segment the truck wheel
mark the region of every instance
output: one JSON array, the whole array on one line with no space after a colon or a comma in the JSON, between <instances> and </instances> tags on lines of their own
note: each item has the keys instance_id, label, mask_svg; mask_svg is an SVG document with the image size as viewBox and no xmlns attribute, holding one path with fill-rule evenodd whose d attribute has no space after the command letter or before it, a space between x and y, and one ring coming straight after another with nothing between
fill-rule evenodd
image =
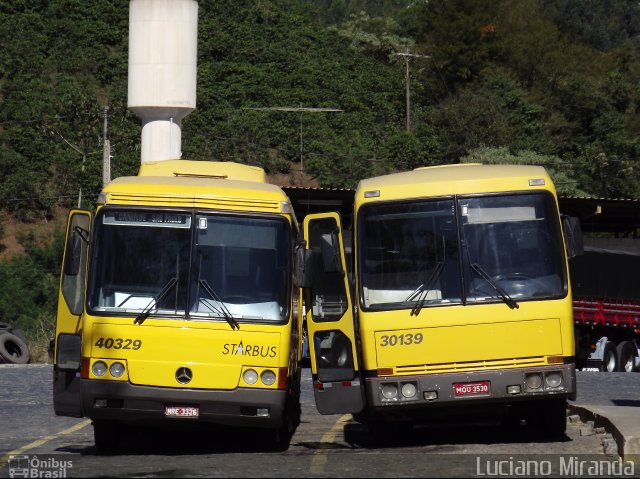
<instances>
[{"instance_id":1,"label":"truck wheel","mask_svg":"<svg viewBox=\"0 0 640 479\"><path fill-rule=\"evenodd\" d=\"M620 371L625 372L634 372L636 369L635 365L635 361L636 349L633 343L629 341L622 341L617 347L617 359Z\"/></svg>"},{"instance_id":2,"label":"truck wheel","mask_svg":"<svg viewBox=\"0 0 640 479\"><path fill-rule=\"evenodd\" d=\"M0 335L0 361L10 364L27 364L30 359L30 354L26 342L12 333L2 332Z\"/></svg>"},{"instance_id":3,"label":"truck wheel","mask_svg":"<svg viewBox=\"0 0 640 479\"><path fill-rule=\"evenodd\" d=\"M603 372L615 372L619 370L617 353L615 344L611 341L608 341L605 345L603 357Z\"/></svg>"}]
</instances>

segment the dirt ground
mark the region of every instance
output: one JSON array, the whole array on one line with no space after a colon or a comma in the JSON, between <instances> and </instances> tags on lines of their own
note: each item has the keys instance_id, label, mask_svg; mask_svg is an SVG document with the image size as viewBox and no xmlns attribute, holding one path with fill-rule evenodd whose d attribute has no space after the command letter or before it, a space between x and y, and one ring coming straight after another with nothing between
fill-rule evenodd
<instances>
[{"instance_id":1,"label":"dirt ground","mask_svg":"<svg viewBox=\"0 0 640 479\"><path fill-rule=\"evenodd\" d=\"M0 212L0 220L4 227L4 234L0 239L0 261L8 259L18 255L24 254L25 251L19 240L21 236L33 233L37 242L47 243L52 237L54 232L59 231L63 231L66 226L66 222L69 209L59 208L54 208L53 217L50 219L43 219L27 223L18 221L15 217L5 212Z\"/></svg>"}]
</instances>

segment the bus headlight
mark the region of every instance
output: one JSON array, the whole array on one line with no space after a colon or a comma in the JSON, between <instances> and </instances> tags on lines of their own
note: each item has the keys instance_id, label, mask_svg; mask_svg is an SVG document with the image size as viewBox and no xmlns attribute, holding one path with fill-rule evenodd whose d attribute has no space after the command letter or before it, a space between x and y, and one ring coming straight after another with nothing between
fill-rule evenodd
<instances>
[{"instance_id":1,"label":"bus headlight","mask_svg":"<svg viewBox=\"0 0 640 479\"><path fill-rule=\"evenodd\" d=\"M269 370L265 370L261 375L261 379L262 383L268 386L270 386L274 384L276 380L276 375L273 371Z\"/></svg>"},{"instance_id":2,"label":"bus headlight","mask_svg":"<svg viewBox=\"0 0 640 479\"><path fill-rule=\"evenodd\" d=\"M110 366L109 371L112 377L119 378L125 373L125 368L123 364L118 362L115 362Z\"/></svg>"},{"instance_id":3,"label":"bus headlight","mask_svg":"<svg viewBox=\"0 0 640 479\"><path fill-rule=\"evenodd\" d=\"M396 384L394 383L387 383L382 385L381 392L382 395L384 400L392 400L397 399L398 393L398 388Z\"/></svg>"},{"instance_id":4,"label":"bus headlight","mask_svg":"<svg viewBox=\"0 0 640 479\"><path fill-rule=\"evenodd\" d=\"M542 373L531 373L525 375L525 381L527 389L532 390L539 390L542 386Z\"/></svg>"},{"instance_id":5,"label":"bus headlight","mask_svg":"<svg viewBox=\"0 0 640 479\"><path fill-rule=\"evenodd\" d=\"M247 369L243 374L243 379L246 384L252 385L256 383L258 379L258 375L256 371L252 369Z\"/></svg>"},{"instance_id":6,"label":"bus headlight","mask_svg":"<svg viewBox=\"0 0 640 479\"><path fill-rule=\"evenodd\" d=\"M545 381L547 386L551 388L557 388L561 386L563 381L562 374L559 372L552 372L545 375Z\"/></svg>"},{"instance_id":7,"label":"bus headlight","mask_svg":"<svg viewBox=\"0 0 640 479\"><path fill-rule=\"evenodd\" d=\"M92 366L92 372L94 376L101 377L105 375L107 371L107 364L102 361L96 361Z\"/></svg>"},{"instance_id":8,"label":"bus headlight","mask_svg":"<svg viewBox=\"0 0 640 479\"><path fill-rule=\"evenodd\" d=\"M401 387L401 392L403 397L407 399L412 399L416 397L417 392L417 388L415 384L413 383L404 383Z\"/></svg>"}]
</instances>

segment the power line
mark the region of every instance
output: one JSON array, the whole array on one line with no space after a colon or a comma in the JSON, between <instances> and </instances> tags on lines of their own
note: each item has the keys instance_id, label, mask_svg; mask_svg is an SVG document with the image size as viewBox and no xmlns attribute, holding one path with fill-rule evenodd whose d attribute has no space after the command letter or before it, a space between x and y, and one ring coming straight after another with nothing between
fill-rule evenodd
<instances>
[{"instance_id":1,"label":"power line","mask_svg":"<svg viewBox=\"0 0 640 479\"><path fill-rule=\"evenodd\" d=\"M305 107L301 106L299 107L244 107L243 110L271 111L294 112L300 113L300 124L299 128L300 142L300 156L301 184L304 185L304 174L303 151L303 127L302 119L303 113L335 112L343 112L344 110L335 108L313 107Z\"/></svg>"},{"instance_id":2,"label":"power line","mask_svg":"<svg viewBox=\"0 0 640 479\"><path fill-rule=\"evenodd\" d=\"M55 116L51 117L46 117L34 119L24 120L7 120L0 122L0 126L10 124L22 124L39 123L43 123L49 120L59 120L66 119L69 117L63 116Z\"/></svg>"},{"instance_id":3,"label":"power line","mask_svg":"<svg viewBox=\"0 0 640 479\"><path fill-rule=\"evenodd\" d=\"M76 198L76 196L74 195L61 195L57 196L47 196L33 197L11 198L0 198L0 202L9 201L21 201L34 200L57 199L72 198Z\"/></svg>"}]
</instances>

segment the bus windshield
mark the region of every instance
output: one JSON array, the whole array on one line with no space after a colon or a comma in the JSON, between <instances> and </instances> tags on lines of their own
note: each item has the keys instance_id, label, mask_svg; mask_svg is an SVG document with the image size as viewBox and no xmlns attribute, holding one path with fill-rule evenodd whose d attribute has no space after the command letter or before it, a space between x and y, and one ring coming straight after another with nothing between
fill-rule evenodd
<instances>
[{"instance_id":1,"label":"bus windshield","mask_svg":"<svg viewBox=\"0 0 640 479\"><path fill-rule=\"evenodd\" d=\"M97 315L110 314L139 316L141 312L154 316L225 320L235 325L235 320L259 321L281 321L287 318L290 285L288 278L290 251L289 228L285 219L184 212L163 213L138 210L118 210L105 208L97 215L94 241L92 245L93 269L88 297L88 310Z\"/></svg>"},{"instance_id":2,"label":"bus windshield","mask_svg":"<svg viewBox=\"0 0 640 479\"><path fill-rule=\"evenodd\" d=\"M458 257L459 246L456 232L454 203L452 199L373 205L363 208L360 220L360 293L364 308L381 309L414 308L417 302L424 306L461 302L461 284Z\"/></svg>"},{"instance_id":3,"label":"bus windshield","mask_svg":"<svg viewBox=\"0 0 640 479\"><path fill-rule=\"evenodd\" d=\"M563 243L553 196L546 193L534 193L452 198L366 205L362 210L359 219L359 290L362 307L371 310L410 309L414 315L423 307L503 301L510 307L517 307L517 301L564 296L567 290L566 272L563 261Z\"/></svg>"},{"instance_id":4,"label":"bus windshield","mask_svg":"<svg viewBox=\"0 0 640 479\"><path fill-rule=\"evenodd\" d=\"M492 301L498 296L495 286L515 301L530 299L561 297L567 292L566 270L563 260L563 243L554 201L550 194L537 193L529 194L490 196L460 199L461 228L464 250L464 263L466 298L470 301Z\"/></svg>"}]
</instances>

